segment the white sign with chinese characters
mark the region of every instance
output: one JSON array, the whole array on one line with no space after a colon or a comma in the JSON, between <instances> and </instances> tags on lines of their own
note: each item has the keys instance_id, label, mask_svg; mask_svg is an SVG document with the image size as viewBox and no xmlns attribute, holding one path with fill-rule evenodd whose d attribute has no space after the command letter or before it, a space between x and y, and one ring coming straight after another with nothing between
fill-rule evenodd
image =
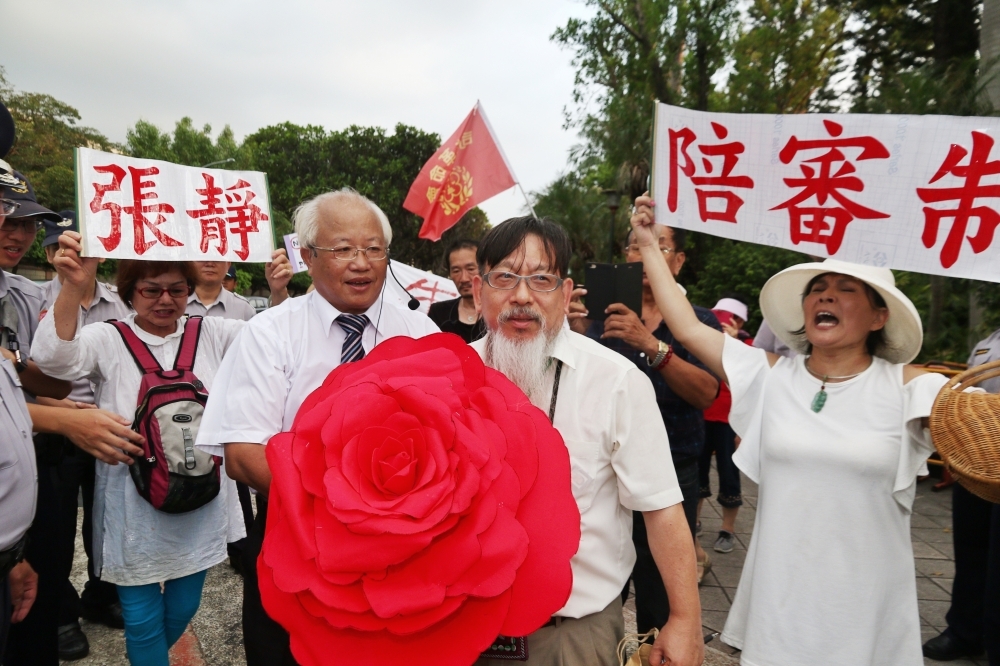
<instances>
[{"instance_id":1,"label":"white sign with chinese characters","mask_svg":"<svg viewBox=\"0 0 1000 666\"><path fill-rule=\"evenodd\" d=\"M842 114L773 115L705 113L658 104L655 121L652 181L657 223L857 263L927 273L1000 282L1000 148L993 145L1000 134L1000 118Z\"/></svg>"},{"instance_id":2,"label":"white sign with chinese characters","mask_svg":"<svg viewBox=\"0 0 1000 666\"><path fill-rule=\"evenodd\" d=\"M135 158L83 148L76 148L77 208L85 255L124 259L165 260L222 260L236 262L270 262L274 242L266 174L252 171L233 171L182 166L162 161Z\"/></svg>"},{"instance_id":3,"label":"white sign with chinese characters","mask_svg":"<svg viewBox=\"0 0 1000 666\"><path fill-rule=\"evenodd\" d=\"M450 279L392 260L391 264L394 274L402 285L420 304L419 311L426 314L433 303L458 298L459 294L454 284ZM393 278L391 274L387 272L386 278L387 288L386 298L393 297L397 299L402 306L406 307L410 297L406 295Z\"/></svg>"}]
</instances>

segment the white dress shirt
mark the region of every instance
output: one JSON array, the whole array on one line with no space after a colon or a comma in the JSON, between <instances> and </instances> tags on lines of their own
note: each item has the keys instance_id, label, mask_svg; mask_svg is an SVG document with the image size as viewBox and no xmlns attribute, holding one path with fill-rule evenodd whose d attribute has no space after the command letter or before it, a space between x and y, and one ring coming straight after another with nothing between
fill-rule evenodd
<instances>
[{"instance_id":1,"label":"white dress shirt","mask_svg":"<svg viewBox=\"0 0 1000 666\"><path fill-rule=\"evenodd\" d=\"M223 470L221 474L222 487L218 496L206 505L184 514L169 514L158 511L138 494L126 464L110 465L97 462L95 480L93 534L95 566L103 580L121 585L141 585L171 580L199 572L224 561L227 556L226 544L246 536L235 485ZM97 323L82 327L71 342L57 337L53 316L45 316L39 326L31 355L44 373L60 379L71 380L86 378L95 383L97 407L133 420L135 414L142 373L116 328L109 324ZM225 352L246 322L207 317L203 322L193 370L212 396L217 370ZM173 367L187 317L180 317L176 331L162 338L147 332L135 325L135 314L123 318L163 368Z\"/></svg>"},{"instance_id":2,"label":"white dress shirt","mask_svg":"<svg viewBox=\"0 0 1000 666\"><path fill-rule=\"evenodd\" d=\"M556 341L553 356L564 363L559 386L554 421L569 450L573 493L581 514L581 540L578 552L572 559L573 585L569 600L556 616L578 618L602 611L622 590L631 575L636 556L632 540L632 511L653 511L681 503L682 497L671 458L668 438L649 378L625 357L584 336L562 328ZM548 370L546 385L531 401L548 414L555 371L555 362ZM485 361L486 337L471 344Z\"/></svg>"},{"instance_id":3,"label":"white dress shirt","mask_svg":"<svg viewBox=\"0 0 1000 666\"><path fill-rule=\"evenodd\" d=\"M342 313L315 291L306 295L288 300L259 314L251 320L223 360L198 433L197 446L216 455L223 455L223 444L236 442L265 444L274 434L289 430L302 402L340 363L342 348L346 335L335 319ZM367 354L378 343L395 336L421 337L440 331L426 315L402 307L380 297L365 313L370 320L362 335L362 344Z\"/></svg>"}]
</instances>

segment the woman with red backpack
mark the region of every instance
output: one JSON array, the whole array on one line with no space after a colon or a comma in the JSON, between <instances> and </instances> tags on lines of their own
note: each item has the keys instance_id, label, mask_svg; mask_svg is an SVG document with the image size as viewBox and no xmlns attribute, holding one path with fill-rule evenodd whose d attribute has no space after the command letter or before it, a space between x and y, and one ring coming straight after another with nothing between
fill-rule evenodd
<instances>
[{"instance_id":1,"label":"woman with red backpack","mask_svg":"<svg viewBox=\"0 0 1000 666\"><path fill-rule=\"evenodd\" d=\"M203 407L222 357L245 323L239 320L189 318L184 313L196 279L193 266L188 262L120 261L117 281L119 296L135 312L119 322L94 323L80 328L77 319L81 287L93 279L98 259L80 257L79 233L64 233L54 263L62 278L63 288L50 314L41 321L31 356L49 375L71 380L86 378L94 383L98 407L134 419L133 428L145 438L140 447L122 440L113 444L121 451L118 464L98 464L94 503L94 559L102 579L117 584L125 625L126 650L132 666L168 666L168 651L197 611L207 570L227 558L227 543L245 536L234 482L223 473L221 460L193 447Z\"/></svg>"}]
</instances>

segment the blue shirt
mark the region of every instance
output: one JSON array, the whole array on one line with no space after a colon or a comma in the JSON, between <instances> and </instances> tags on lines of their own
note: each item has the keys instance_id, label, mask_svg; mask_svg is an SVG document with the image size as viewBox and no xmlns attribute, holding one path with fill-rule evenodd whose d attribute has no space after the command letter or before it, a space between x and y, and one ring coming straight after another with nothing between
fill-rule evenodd
<instances>
[{"instance_id":1,"label":"blue shirt","mask_svg":"<svg viewBox=\"0 0 1000 666\"><path fill-rule=\"evenodd\" d=\"M600 339L605 329L602 321L594 321L587 331L586 335L628 358L651 379L655 391L657 404L667 430L672 456L675 462L686 462L700 455L705 435L703 411L691 405L677 395L669 386L661 373L648 365L646 355L618 338ZM674 355L708 372L707 367L676 341L664 322L652 333L657 339L671 345ZM722 330L717 318L709 309L693 306L695 313L701 322L717 330Z\"/></svg>"}]
</instances>

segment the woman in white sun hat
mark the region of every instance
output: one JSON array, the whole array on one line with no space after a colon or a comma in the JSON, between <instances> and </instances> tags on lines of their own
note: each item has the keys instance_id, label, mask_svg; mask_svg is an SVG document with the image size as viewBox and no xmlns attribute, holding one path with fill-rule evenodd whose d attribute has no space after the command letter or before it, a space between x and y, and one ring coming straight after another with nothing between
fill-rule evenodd
<instances>
[{"instance_id":1,"label":"woman in white sun hat","mask_svg":"<svg viewBox=\"0 0 1000 666\"><path fill-rule=\"evenodd\" d=\"M640 196L632 220L647 275L665 322L678 340L730 386L733 399L730 422L743 441L733 460L759 487L756 521L739 586L721 639L742 651L741 662L749 666L906 666L923 664L910 524L917 475L933 448L924 426L936 393L946 379L906 365L916 357L922 344L922 325L912 302L895 287L891 271L832 260L793 266L772 277L760 293L761 310L777 335L802 355L791 360L748 346L700 323L667 269L650 228L653 223L652 200Z\"/></svg>"}]
</instances>

